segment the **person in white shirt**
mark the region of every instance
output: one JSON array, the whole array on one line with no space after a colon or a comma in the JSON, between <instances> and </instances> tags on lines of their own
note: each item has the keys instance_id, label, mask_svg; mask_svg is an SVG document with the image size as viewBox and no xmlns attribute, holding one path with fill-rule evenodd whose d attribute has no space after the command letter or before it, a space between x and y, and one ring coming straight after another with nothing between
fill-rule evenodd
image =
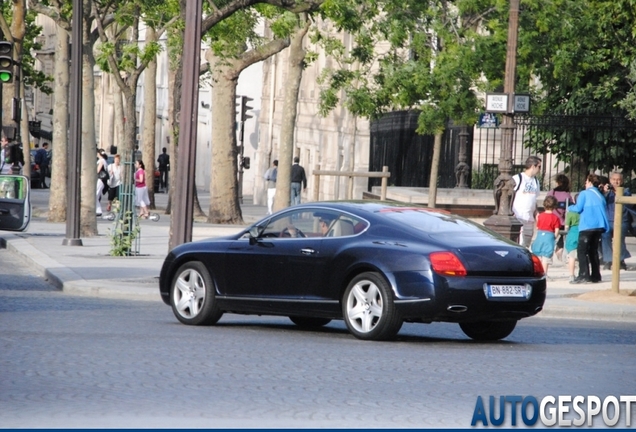
<instances>
[{"instance_id":1,"label":"person in white shirt","mask_svg":"<svg viewBox=\"0 0 636 432\"><path fill-rule=\"evenodd\" d=\"M271 167L265 172L264 178L267 183L267 196L268 214L273 214L273 204L276 191L277 169L278 164L278 160L274 160Z\"/></svg>"},{"instance_id":2,"label":"person in white shirt","mask_svg":"<svg viewBox=\"0 0 636 432\"><path fill-rule=\"evenodd\" d=\"M111 211L112 207L112 202L119 197L119 188L121 184L121 165L120 163L121 159L119 154L114 155L114 162L108 165L108 171L109 175L108 186L109 186L108 193L108 202L107 211Z\"/></svg>"},{"instance_id":3,"label":"person in white shirt","mask_svg":"<svg viewBox=\"0 0 636 432\"><path fill-rule=\"evenodd\" d=\"M7 160L9 156L9 142L5 135L0 138L1 151L0 149L0 174L11 174L11 164Z\"/></svg>"},{"instance_id":4,"label":"person in white shirt","mask_svg":"<svg viewBox=\"0 0 636 432\"><path fill-rule=\"evenodd\" d=\"M515 216L523 225L521 229L519 243L523 246L530 247L534 233L535 217L537 213L537 207L536 203L540 190L540 186L536 176L541 171L541 159L536 156L531 156L527 158L525 165L526 170L512 177L515 183L515 192L512 209Z\"/></svg>"}]
</instances>

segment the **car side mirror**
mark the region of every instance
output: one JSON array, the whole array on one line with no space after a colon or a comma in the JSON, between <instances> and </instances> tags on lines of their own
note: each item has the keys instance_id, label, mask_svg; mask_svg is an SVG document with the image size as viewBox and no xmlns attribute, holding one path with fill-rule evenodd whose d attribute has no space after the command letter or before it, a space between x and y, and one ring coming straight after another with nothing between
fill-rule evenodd
<instances>
[{"instance_id":1,"label":"car side mirror","mask_svg":"<svg viewBox=\"0 0 636 432\"><path fill-rule=\"evenodd\" d=\"M0 175L0 230L7 231L23 231L27 229L31 218L30 185L29 180L26 176L20 175Z\"/></svg>"},{"instance_id":2,"label":"car side mirror","mask_svg":"<svg viewBox=\"0 0 636 432\"><path fill-rule=\"evenodd\" d=\"M249 244L252 245L256 244L258 241L258 239L263 230L263 228L259 226L254 226L249 229L248 234L249 232Z\"/></svg>"}]
</instances>

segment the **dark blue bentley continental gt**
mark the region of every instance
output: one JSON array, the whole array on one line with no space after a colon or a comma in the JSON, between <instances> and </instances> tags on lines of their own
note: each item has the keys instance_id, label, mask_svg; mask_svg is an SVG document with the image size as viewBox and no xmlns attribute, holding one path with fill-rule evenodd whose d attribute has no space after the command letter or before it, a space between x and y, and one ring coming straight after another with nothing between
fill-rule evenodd
<instances>
[{"instance_id":1,"label":"dark blue bentley continental gt","mask_svg":"<svg viewBox=\"0 0 636 432\"><path fill-rule=\"evenodd\" d=\"M430 323L436 321L458 323L466 335L477 340L498 340L510 335L519 319L532 316L541 311L546 297L546 279L540 260L528 250L469 220L442 211L382 202L361 201L357 202L318 202L293 206L264 219L237 235L187 243L174 248L167 256L160 273L160 291L163 301L171 307L179 322L192 325L212 325L225 313L289 316L292 322L301 327L323 326L335 319L343 319L350 332L361 340L388 340L395 337L404 322Z\"/></svg>"}]
</instances>

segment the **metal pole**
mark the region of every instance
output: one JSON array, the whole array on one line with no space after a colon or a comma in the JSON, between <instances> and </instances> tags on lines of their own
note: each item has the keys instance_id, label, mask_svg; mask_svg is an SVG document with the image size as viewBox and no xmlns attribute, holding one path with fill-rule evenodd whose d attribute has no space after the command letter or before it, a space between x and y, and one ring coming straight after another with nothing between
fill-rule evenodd
<instances>
[{"instance_id":1,"label":"metal pole","mask_svg":"<svg viewBox=\"0 0 636 432\"><path fill-rule=\"evenodd\" d=\"M245 122L242 120L240 124L239 143L239 156L238 161L239 159L238 176L238 184L239 200L240 204L243 204L243 181L244 171L243 167L244 147L244 126Z\"/></svg>"},{"instance_id":2,"label":"metal pole","mask_svg":"<svg viewBox=\"0 0 636 432\"><path fill-rule=\"evenodd\" d=\"M195 174L194 164L196 155L198 92L200 61L202 0L187 0L186 7L183 59L183 81L182 86L180 122L177 165L177 173L175 186L174 229L170 239L170 248L192 241L193 212L194 202Z\"/></svg>"},{"instance_id":3,"label":"metal pole","mask_svg":"<svg viewBox=\"0 0 636 432\"><path fill-rule=\"evenodd\" d=\"M522 225L514 216L511 209L514 196L514 181L511 176L512 164L512 146L515 128L514 121L514 114L512 110L515 89L516 65L519 13L519 0L510 0L509 24L504 84L504 91L508 96L508 112L504 114L502 125L502 132L499 168L500 173L495 182L494 188L497 213L486 220L484 225L514 241L518 241L520 230Z\"/></svg>"},{"instance_id":4,"label":"metal pole","mask_svg":"<svg viewBox=\"0 0 636 432\"><path fill-rule=\"evenodd\" d=\"M71 246L82 246L83 244L80 238L80 179L81 155L82 91L82 59L83 37L83 0L73 0L71 68L72 84L70 91L70 112L75 114L71 115L70 128L70 136L68 154L67 203L66 228L66 237L61 244Z\"/></svg>"}]
</instances>

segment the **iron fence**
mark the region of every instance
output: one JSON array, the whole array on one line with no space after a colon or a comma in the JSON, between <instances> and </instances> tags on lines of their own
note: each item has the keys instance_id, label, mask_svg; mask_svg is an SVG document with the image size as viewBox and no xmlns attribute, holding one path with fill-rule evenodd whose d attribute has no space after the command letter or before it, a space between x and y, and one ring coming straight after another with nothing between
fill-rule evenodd
<instances>
[{"instance_id":1,"label":"iron fence","mask_svg":"<svg viewBox=\"0 0 636 432\"><path fill-rule=\"evenodd\" d=\"M542 171L538 177L543 190L548 190L555 186L554 180L559 173L569 176L572 191L583 189L586 175L591 172L607 176L614 170L623 171L627 186L636 189L636 179L633 174L636 169L636 123L617 117L570 116L550 115L540 116L526 115L516 115L512 147L512 174L522 171L528 155L537 155L543 160ZM391 113L371 123L370 170L379 171L385 164L391 173L390 186L429 187L434 137L416 134L418 111L400 111ZM469 128L465 145L470 174L466 184L473 189L492 189L495 179L499 173L498 167L501 148L501 128ZM453 188L457 186L456 169L460 160L461 149L460 140L461 126L449 124L444 134L439 167L438 188ZM370 179L369 188L379 185L379 179Z\"/></svg>"}]
</instances>

